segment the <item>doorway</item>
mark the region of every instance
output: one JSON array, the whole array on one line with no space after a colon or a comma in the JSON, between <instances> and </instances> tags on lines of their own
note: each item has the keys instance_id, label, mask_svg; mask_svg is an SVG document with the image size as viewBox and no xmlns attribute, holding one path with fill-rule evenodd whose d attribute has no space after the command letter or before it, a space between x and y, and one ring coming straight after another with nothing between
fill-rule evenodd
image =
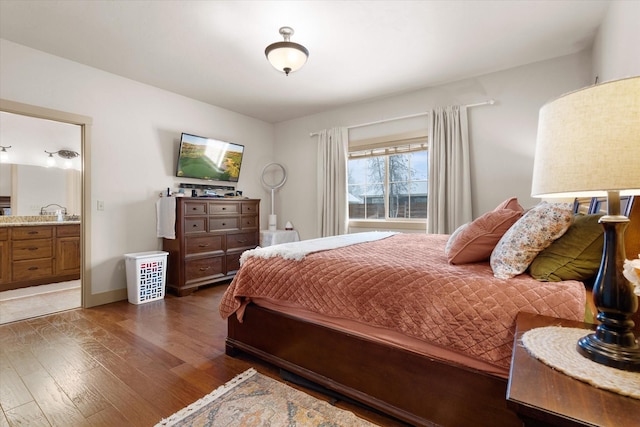
<instances>
[{"instance_id":1,"label":"doorway","mask_svg":"<svg viewBox=\"0 0 640 427\"><path fill-rule=\"evenodd\" d=\"M82 307L81 306L81 280L60 282L14 289L0 292L0 324L4 324Z\"/></svg>"},{"instance_id":2,"label":"doorway","mask_svg":"<svg viewBox=\"0 0 640 427\"><path fill-rule=\"evenodd\" d=\"M89 275L86 274L88 262L88 225L89 219L87 215L88 185L88 172L85 166L88 162L91 118L73 114L5 100L0 100L0 110L2 114L7 113L18 115L23 119L33 120L34 125L38 120L43 121L55 122L59 125L63 124L78 128L77 136L79 140L74 142L78 146L79 182L79 194L78 201L72 209L78 218L73 218L80 223L80 279L9 290L0 293L0 323L6 323L27 318L39 316L65 310L87 306L87 295L90 295ZM60 145L61 141L52 141L53 147L47 147L48 152L67 148ZM42 145L30 152L40 157L45 156L45 149ZM13 202L12 210L18 205ZM6 146L6 142L0 142L0 145Z\"/></svg>"}]
</instances>

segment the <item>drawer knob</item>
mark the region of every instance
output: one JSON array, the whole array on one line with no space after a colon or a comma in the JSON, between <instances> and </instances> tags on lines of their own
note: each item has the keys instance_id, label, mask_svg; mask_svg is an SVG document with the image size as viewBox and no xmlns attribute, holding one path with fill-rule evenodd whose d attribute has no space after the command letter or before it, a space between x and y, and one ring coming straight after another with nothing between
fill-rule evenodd
<instances>
[{"instance_id":1,"label":"drawer knob","mask_svg":"<svg viewBox=\"0 0 640 427\"><path fill-rule=\"evenodd\" d=\"M248 241L246 240L238 240L238 243L245 243Z\"/></svg>"},{"instance_id":2,"label":"drawer knob","mask_svg":"<svg viewBox=\"0 0 640 427\"><path fill-rule=\"evenodd\" d=\"M209 267L202 267L201 266L200 271L206 271L211 268Z\"/></svg>"},{"instance_id":3,"label":"drawer knob","mask_svg":"<svg viewBox=\"0 0 640 427\"><path fill-rule=\"evenodd\" d=\"M197 224L193 224L192 227L196 228L198 225Z\"/></svg>"},{"instance_id":4,"label":"drawer knob","mask_svg":"<svg viewBox=\"0 0 640 427\"><path fill-rule=\"evenodd\" d=\"M208 244L200 244L199 247L204 247L202 248L207 247L210 245Z\"/></svg>"},{"instance_id":5,"label":"drawer knob","mask_svg":"<svg viewBox=\"0 0 640 427\"><path fill-rule=\"evenodd\" d=\"M222 223L223 226L227 225L225 224L227 223Z\"/></svg>"},{"instance_id":6,"label":"drawer knob","mask_svg":"<svg viewBox=\"0 0 640 427\"><path fill-rule=\"evenodd\" d=\"M35 247L31 247L27 249L30 251L35 251L39 248Z\"/></svg>"},{"instance_id":7,"label":"drawer knob","mask_svg":"<svg viewBox=\"0 0 640 427\"><path fill-rule=\"evenodd\" d=\"M34 266L28 268L29 271L33 271L38 270L38 267Z\"/></svg>"},{"instance_id":8,"label":"drawer knob","mask_svg":"<svg viewBox=\"0 0 640 427\"><path fill-rule=\"evenodd\" d=\"M28 234L30 235L34 235L38 234L38 231L29 231Z\"/></svg>"}]
</instances>

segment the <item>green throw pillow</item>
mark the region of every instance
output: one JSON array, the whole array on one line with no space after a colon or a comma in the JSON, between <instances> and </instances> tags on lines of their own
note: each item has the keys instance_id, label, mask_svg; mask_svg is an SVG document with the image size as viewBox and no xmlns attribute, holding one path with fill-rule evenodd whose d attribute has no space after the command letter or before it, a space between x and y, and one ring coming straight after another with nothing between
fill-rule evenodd
<instances>
[{"instance_id":1,"label":"green throw pillow","mask_svg":"<svg viewBox=\"0 0 640 427\"><path fill-rule=\"evenodd\" d=\"M578 215L567 232L545 249L539 253L530 266L529 271L531 276L541 281L555 282L566 280L586 280L596 275L601 262L604 240L602 226L597 222L602 215Z\"/></svg>"}]
</instances>

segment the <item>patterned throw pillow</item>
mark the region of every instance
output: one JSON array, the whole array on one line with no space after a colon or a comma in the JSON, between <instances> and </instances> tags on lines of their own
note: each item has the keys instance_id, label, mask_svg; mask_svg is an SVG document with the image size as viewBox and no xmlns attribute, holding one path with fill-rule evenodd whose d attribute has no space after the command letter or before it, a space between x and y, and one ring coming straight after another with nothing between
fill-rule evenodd
<instances>
[{"instance_id":1,"label":"patterned throw pillow","mask_svg":"<svg viewBox=\"0 0 640 427\"><path fill-rule=\"evenodd\" d=\"M565 233L571 225L573 220L573 205L569 203L553 203L541 202L523 215L503 236L495 247L490 258L490 263L495 277L505 279L524 273L536 256L540 252Z\"/></svg>"}]
</instances>

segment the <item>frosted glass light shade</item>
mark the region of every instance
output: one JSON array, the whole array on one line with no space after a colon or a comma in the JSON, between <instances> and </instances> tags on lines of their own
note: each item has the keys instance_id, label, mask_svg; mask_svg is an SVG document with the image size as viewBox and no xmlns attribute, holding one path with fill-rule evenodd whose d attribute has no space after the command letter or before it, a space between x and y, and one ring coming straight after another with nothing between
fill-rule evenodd
<instances>
[{"instance_id":1,"label":"frosted glass light shade","mask_svg":"<svg viewBox=\"0 0 640 427\"><path fill-rule=\"evenodd\" d=\"M272 66L278 70L288 75L290 72L294 72L300 69L306 63L308 56L308 50L301 45L291 42L280 42L269 45L265 51L265 54Z\"/></svg>"},{"instance_id":2,"label":"frosted glass light shade","mask_svg":"<svg viewBox=\"0 0 640 427\"><path fill-rule=\"evenodd\" d=\"M532 197L593 197L606 195L608 191L619 191L621 195L640 194L640 76L595 85L564 95L542 107L540 111L532 181Z\"/></svg>"},{"instance_id":3,"label":"frosted glass light shade","mask_svg":"<svg viewBox=\"0 0 640 427\"><path fill-rule=\"evenodd\" d=\"M269 62L278 70L285 73L288 76L290 72L294 72L300 69L306 62L310 52L302 45L290 41L290 37L294 34L294 30L290 27L281 27L278 32L283 36L284 41L271 44L265 49L265 54Z\"/></svg>"}]
</instances>

